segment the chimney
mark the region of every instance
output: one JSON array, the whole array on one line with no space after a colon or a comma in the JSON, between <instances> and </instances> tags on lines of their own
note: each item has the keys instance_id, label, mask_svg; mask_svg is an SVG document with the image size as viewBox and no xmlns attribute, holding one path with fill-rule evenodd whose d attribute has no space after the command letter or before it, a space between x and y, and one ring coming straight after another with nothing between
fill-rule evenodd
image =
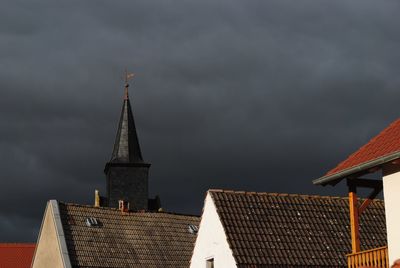
<instances>
[{"instance_id":1,"label":"chimney","mask_svg":"<svg viewBox=\"0 0 400 268\"><path fill-rule=\"evenodd\" d=\"M122 212L129 212L129 202L124 200L119 200L119 210Z\"/></svg>"},{"instance_id":2,"label":"chimney","mask_svg":"<svg viewBox=\"0 0 400 268\"><path fill-rule=\"evenodd\" d=\"M95 200L94 207L100 207L100 198L99 191L97 190L95 190Z\"/></svg>"}]
</instances>

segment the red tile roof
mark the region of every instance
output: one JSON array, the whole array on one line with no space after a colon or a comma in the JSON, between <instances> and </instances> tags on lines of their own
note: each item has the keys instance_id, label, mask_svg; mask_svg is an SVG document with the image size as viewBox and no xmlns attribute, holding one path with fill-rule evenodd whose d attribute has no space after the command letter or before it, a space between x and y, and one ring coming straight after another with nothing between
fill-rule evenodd
<instances>
[{"instance_id":1,"label":"red tile roof","mask_svg":"<svg viewBox=\"0 0 400 268\"><path fill-rule=\"evenodd\" d=\"M0 243L0 268L28 268L30 267L35 248L35 244L19 243Z\"/></svg>"},{"instance_id":2,"label":"red tile roof","mask_svg":"<svg viewBox=\"0 0 400 268\"><path fill-rule=\"evenodd\" d=\"M343 176L337 176L339 179L364 170L366 169L370 169L386 162L384 158L391 156L394 156L387 160L390 161L399 158L396 154L400 153L400 120L399 118L358 150L352 154L345 160L328 172L321 178L315 181L315 182L329 179L343 172ZM365 165L365 169L360 166Z\"/></svg>"}]
</instances>

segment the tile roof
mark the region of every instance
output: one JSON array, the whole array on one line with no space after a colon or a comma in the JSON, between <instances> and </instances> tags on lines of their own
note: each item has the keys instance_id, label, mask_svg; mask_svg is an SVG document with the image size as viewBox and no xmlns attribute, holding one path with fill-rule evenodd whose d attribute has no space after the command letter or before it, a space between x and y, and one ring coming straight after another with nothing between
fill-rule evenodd
<instances>
[{"instance_id":1,"label":"tile roof","mask_svg":"<svg viewBox=\"0 0 400 268\"><path fill-rule=\"evenodd\" d=\"M324 177L330 177L341 172L357 167L361 165L366 164L372 161L380 159L391 155L400 152L400 118L391 124L385 129L358 150L352 154L345 160L340 163L336 167L329 171L327 173ZM368 168L372 168L374 166L368 166ZM356 170L359 172L360 170Z\"/></svg>"},{"instance_id":2,"label":"tile roof","mask_svg":"<svg viewBox=\"0 0 400 268\"><path fill-rule=\"evenodd\" d=\"M124 213L112 208L100 208L59 202L60 214L69 254L72 266L84 268L93 267L183 267L188 268L196 236L189 232L189 223L198 226L200 217L166 213L136 212ZM85 222L90 217L97 219L100 227L88 227Z\"/></svg>"},{"instance_id":3,"label":"tile roof","mask_svg":"<svg viewBox=\"0 0 400 268\"><path fill-rule=\"evenodd\" d=\"M210 190L209 192L216 206L218 214L222 223L235 259L239 267L327 267L347 267L345 255L351 252L348 204L348 199L341 197L331 197L300 195ZM374 200L363 214L360 220L360 229L361 245L363 249L369 249L386 245L386 235L384 209L384 203L380 200Z\"/></svg>"},{"instance_id":4,"label":"tile roof","mask_svg":"<svg viewBox=\"0 0 400 268\"><path fill-rule=\"evenodd\" d=\"M35 248L35 244L29 243L0 243L0 268L30 268Z\"/></svg>"}]
</instances>

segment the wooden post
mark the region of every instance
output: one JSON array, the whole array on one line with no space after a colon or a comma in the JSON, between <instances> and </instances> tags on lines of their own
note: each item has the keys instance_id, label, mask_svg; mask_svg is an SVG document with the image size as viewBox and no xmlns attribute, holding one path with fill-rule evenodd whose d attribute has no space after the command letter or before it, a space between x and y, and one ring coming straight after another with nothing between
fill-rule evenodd
<instances>
[{"instance_id":1,"label":"wooden post","mask_svg":"<svg viewBox=\"0 0 400 268\"><path fill-rule=\"evenodd\" d=\"M359 219L358 204L358 200L357 195L355 190L350 190L349 193L349 202L350 222L351 231L352 249L352 253L356 253L360 251L359 227Z\"/></svg>"}]
</instances>

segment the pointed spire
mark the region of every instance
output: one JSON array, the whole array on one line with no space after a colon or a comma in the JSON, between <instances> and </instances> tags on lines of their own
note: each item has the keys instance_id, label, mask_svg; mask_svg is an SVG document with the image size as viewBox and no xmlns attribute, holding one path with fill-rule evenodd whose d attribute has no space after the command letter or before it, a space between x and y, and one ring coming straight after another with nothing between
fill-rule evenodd
<instances>
[{"instance_id":1,"label":"pointed spire","mask_svg":"<svg viewBox=\"0 0 400 268\"><path fill-rule=\"evenodd\" d=\"M111 160L110 162L117 163L143 163L143 160L141 152L137 134L133 115L132 110L130 103L129 97L128 90L129 85L127 81L131 76L126 72L125 83L125 91L123 104L119 122L118 128Z\"/></svg>"}]
</instances>

